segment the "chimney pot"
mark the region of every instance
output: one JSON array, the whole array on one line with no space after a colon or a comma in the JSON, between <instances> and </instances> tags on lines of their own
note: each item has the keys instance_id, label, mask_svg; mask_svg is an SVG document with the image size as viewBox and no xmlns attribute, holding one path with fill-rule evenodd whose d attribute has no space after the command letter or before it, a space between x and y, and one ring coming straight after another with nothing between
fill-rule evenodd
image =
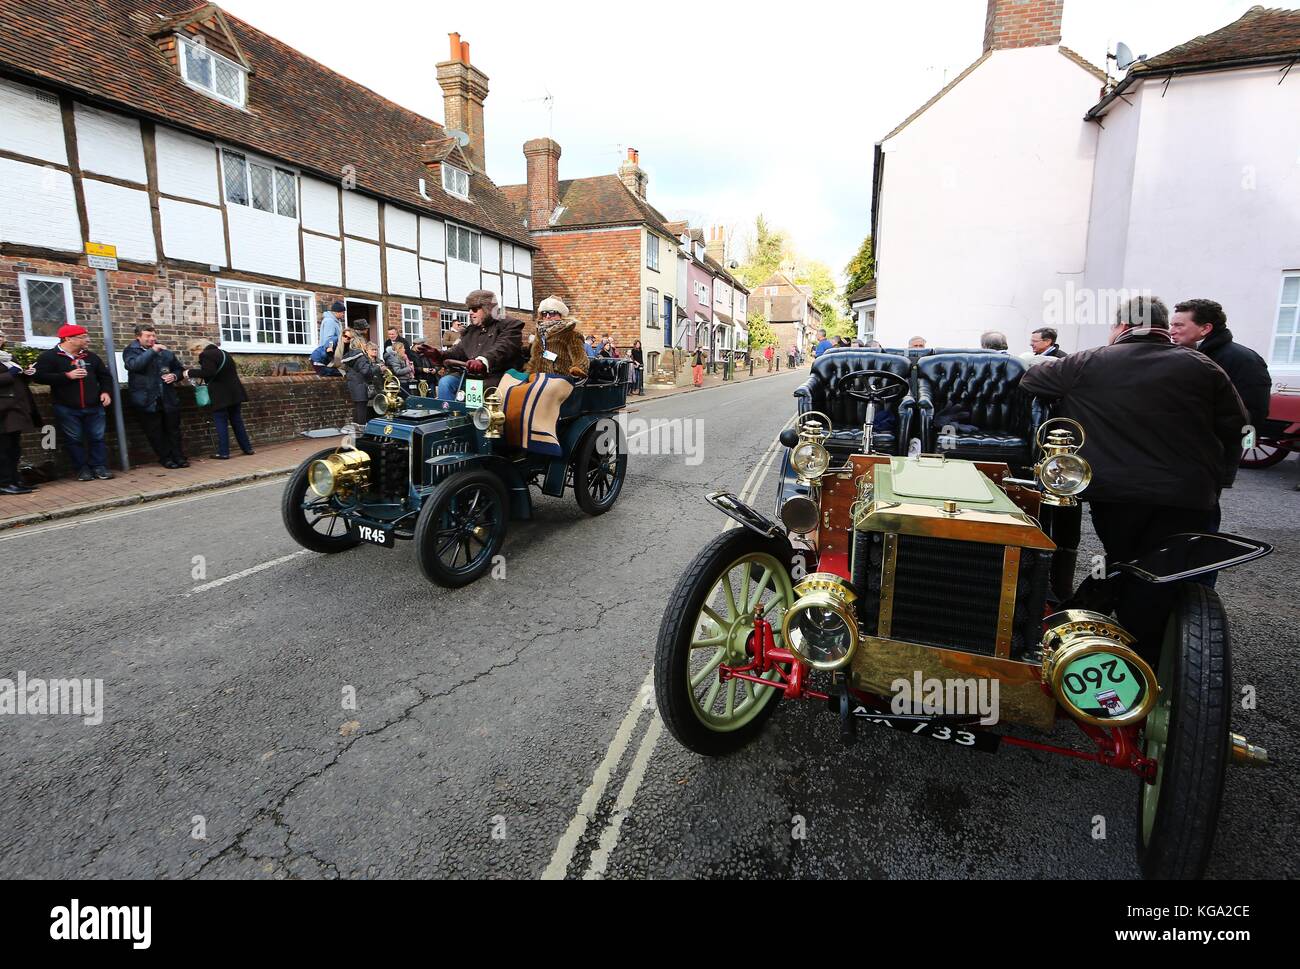
<instances>
[{"instance_id":1,"label":"chimney pot","mask_svg":"<svg viewBox=\"0 0 1300 969\"><path fill-rule=\"evenodd\" d=\"M450 60L455 61L460 61L461 47L460 35L456 32L449 33L450 49Z\"/></svg>"},{"instance_id":2,"label":"chimney pot","mask_svg":"<svg viewBox=\"0 0 1300 969\"><path fill-rule=\"evenodd\" d=\"M468 41L461 41L460 46L460 60L467 65L471 64L470 49L470 45Z\"/></svg>"}]
</instances>

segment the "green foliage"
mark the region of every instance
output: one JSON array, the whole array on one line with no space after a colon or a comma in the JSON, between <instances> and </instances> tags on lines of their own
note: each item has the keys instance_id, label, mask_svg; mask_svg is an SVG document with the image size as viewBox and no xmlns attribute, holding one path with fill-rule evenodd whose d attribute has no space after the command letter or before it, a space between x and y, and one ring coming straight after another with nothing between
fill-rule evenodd
<instances>
[{"instance_id":1,"label":"green foliage","mask_svg":"<svg viewBox=\"0 0 1300 969\"><path fill-rule=\"evenodd\" d=\"M756 218L754 238L750 241L745 259L739 268L733 271L733 275L751 290L756 289L781 267L782 262L790 253L789 243L784 233L769 226L760 213Z\"/></svg>"},{"instance_id":2,"label":"green foliage","mask_svg":"<svg viewBox=\"0 0 1300 969\"><path fill-rule=\"evenodd\" d=\"M844 292L846 300L850 294L875 279L875 265L872 236L868 235L863 241L858 251L845 268L845 273L847 280Z\"/></svg>"},{"instance_id":3,"label":"green foliage","mask_svg":"<svg viewBox=\"0 0 1300 969\"><path fill-rule=\"evenodd\" d=\"M776 346L778 342L777 337L771 329L761 311L756 311L748 314L747 321L749 336L749 348L754 349L760 349L767 346Z\"/></svg>"},{"instance_id":4,"label":"green foliage","mask_svg":"<svg viewBox=\"0 0 1300 969\"><path fill-rule=\"evenodd\" d=\"M799 285L811 287L812 293L812 302L821 315L821 326L826 329L829 336L841 335L851 337L856 335L856 327L846 317L839 291L829 266L819 261L811 260L797 263L793 281Z\"/></svg>"},{"instance_id":5,"label":"green foliage","mask_svg":"<svg viewBox=\"0 0 1300 969\"><path fill-rule=\"evenodd\" d=\"M6 348L12 355L15 364L25 369L35 363L38 356L42 352L40 348L32 347L23 344L19 344L14 346Z\"/></svg>"}]
</instances>

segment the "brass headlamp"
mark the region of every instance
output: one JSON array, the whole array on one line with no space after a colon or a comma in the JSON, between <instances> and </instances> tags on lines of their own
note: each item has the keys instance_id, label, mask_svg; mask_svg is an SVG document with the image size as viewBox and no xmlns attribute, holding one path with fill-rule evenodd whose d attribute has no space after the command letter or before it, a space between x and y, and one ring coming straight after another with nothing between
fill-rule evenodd
<instances>
[{"instance_id":1,"label":"brass headlamp","mask_svg":"<svg viewBox=\"0 0 1300 969\"><path fill-rule=\"evenodd\" d=\"M794 587L795 603L786 611L782 626L782 636L785 647L816 670L833 670L849 664L859 640L859 631L855 611L856 593L848 581L833 573L812 573Z\"/></svg>"},{"instance_id":2,"label":"brass headlamp","mask_svg":"<svg viewBox=\"0 0 1300 969\"><path fill-rule=\"evenodd\" d=\"M797 423L798 441L791 450L790 463L798 478L798 483L806 487L814 487L830 467L831 457L823 442L830 436L831 420L819 412L810 412L802 415Z\"/></svg>"},{"instance_id":3,"label":"brass headlamp","mask_svg":"<svg viewBox=\"0 0 1300 969\"><path fill-rule=\"evenodd\" d=\"M384 379L383 390L372 398L371 407L376 415L383 416L400 408L402 403L400 381L390 372L386 372Z\"/></svg>"},{"instance_id":4,"label":"brass headlamp","mask_svg":"<svg viewBox=\"0 0 1300 969\"><path fill-rule=\"evenodd\" d=\"M485 394L482 407L474 415L475 424L484 432L484 437L491 440L499 439L503 436L505 424L505 413L501 405L498 393L496 388L492 388Z\"/></svg>"},{"instance_id":5,"label":"brass headlamp","mask_svg":"<svg viewBox=\"0 0 1300 969\"><path fill-rule=\"evenodd\" d=\"M357 449L338 452L312 462L308 467L308 482L312 491L321 498L327 498L336 493L343 494L363 490L368 486L370 457L367 452Z\"/></svg>"},{"instance_id":6,"label":"brass headlamp","mask_svg":"<svg viewBox=\"0 0 1300 969\"><path fill-rule=\"evenodd\" d=\"M1070 419L1057 417L1044 422L1038 429L1036 441L1043 454L1033 470L1035 477L1043 488L1042 503L1052 506L1065 507L1077 505L1077 495L1086 489L1091 480L1092 470L1088 461L1078 454L1085 441L1085 432L1079 423ZM1050 426L1063 425L1050 430L1044 440L1043 434Z\"/></svg>"},{"instance_id":7,"label":"brass headlamp","mask_svg":"<svg viewBox=\"0 0 1300 969\"><path fill-rule=\"evenodd\" d=\"M1048 617L1043 642L1042 680L1069 715L1083 722L1103 727L1126 726L1143 720L1156 704L1160 688L1152 668L1132 647L1134 638L1109 617L1086 610L1067 610Z\"/></svg>"}]
</instances>

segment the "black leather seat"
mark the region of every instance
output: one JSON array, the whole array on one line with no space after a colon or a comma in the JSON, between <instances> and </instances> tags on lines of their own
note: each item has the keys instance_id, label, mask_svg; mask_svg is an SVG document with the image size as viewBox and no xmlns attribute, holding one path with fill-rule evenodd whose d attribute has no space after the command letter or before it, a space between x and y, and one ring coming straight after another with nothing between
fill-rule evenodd
<instances>
[{"instance_id":1,"label":"black leather seat","mask_svg":"<svg viewBox=\"0 0 1300 969\"><path fill-rule=\"evenodd\" d=\"M1000 353L960 352L930 355L917 363L917 408L922 445L926 451L969 460L1002 461L1021 471L1032 464L1035 433L1045 414L1044 406L1018 388L1025 368L1019 359Z\"/></svg>"},{"instance_id":2,"label":"black leather seat","mask_svg":"<svg viewBox=\"0 0 1300 969\"><path fill-rule=\"evenodd\" d=\"M828 415L832 420L831 434L826 446L837 452L858 452L862 445L862 427L865 419L867 403L845 392L845 378L864 371L893 373L910 382L913 363L904 356L843 347L832 353L825 353L814 363L808 380L794 391L800 414L817 410ZM895 432L876 430L873 434L873 450L885 454L905 454L905 445L915 424L916 401L914 392L909 392L904 398L877 407L877 415L883 411L895 416Z\"/></svg>"}]
</instances>

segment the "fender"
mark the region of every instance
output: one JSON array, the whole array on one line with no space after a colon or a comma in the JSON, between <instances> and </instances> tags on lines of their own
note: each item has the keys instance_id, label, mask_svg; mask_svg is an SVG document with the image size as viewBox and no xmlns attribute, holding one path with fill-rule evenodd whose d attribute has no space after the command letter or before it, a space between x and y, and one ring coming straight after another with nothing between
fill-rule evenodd
<instances>
[{"instance_id":1,"label":"fender","mask_svg":"<svg viewBox=\"0 0 1300 969\"><path fill-rule=\"evenodd\" d=\"M600 422L607 421L616 429L620 436L620 443L624 441L622 428L613 412L607 413L583 414L565 421L559 432L560 441L563 452L563 457L553 459L548 463L541 491L548 496L559 497L563 495L568 469L573 458L589 433L598 433L595 429Z\"/></svg>"},{"instance_id":2,"label":"fender","mask_svg":"<svg viewBox=\"0 0 1300 969\"><path fill-rule=\"evenodd\" d=\"M784 526L775 522L753 509L730 492L720 491L711 493L706 498L707 502L721 512L755 533L768 538L780 537L788 539L788 534Z\"/></svg>"}]
</instances>

